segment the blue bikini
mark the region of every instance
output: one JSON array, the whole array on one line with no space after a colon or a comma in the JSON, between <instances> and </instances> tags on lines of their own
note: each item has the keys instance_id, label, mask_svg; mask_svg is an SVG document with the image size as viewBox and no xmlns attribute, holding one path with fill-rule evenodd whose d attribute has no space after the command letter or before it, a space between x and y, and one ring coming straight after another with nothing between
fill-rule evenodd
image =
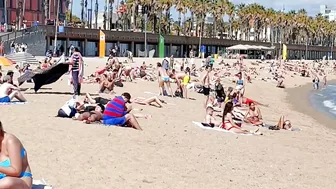
<instances>
[{"instance_id":1,"label":"blue bikini","mask_svg":"<svg viewBox=\"0 0 336 189\"><path fill-rule=\"evenodd\" d=\"M10 167L11 165L10 159L7 159L7 160L0 162L0 166L3 167ZM32 177L32 174L29 172L22 172L19 176L19 178L24 177ZM26 153L25 149L23 148L22 147L21 154L21 158L25 158L24 157ZM6 175L2 173L0 173L0 179L2 179L6 177L8 175Z\"/></svg>"}]
</instances>

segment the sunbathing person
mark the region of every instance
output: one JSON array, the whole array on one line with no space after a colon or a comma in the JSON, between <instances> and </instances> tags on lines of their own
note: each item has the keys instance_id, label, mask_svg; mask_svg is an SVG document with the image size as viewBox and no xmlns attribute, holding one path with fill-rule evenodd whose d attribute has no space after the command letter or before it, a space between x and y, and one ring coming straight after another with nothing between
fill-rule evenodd
<instances>
[{"instance_id":1,"label":"sunbathing person","mask_svg":"<svg viewBox=\"0 0 336 189\"><path fill-rule=\"evenodd\" d=\"M121 126L129 126L138 130L142 130L137 120L133 114L126 112L128 111L126 105L126 103L130 102L131 96L129 93L124 93L120 96L116 96L113 100L108 103L104 111L103 116L103 122L105 125L112 126L116 125Z\"/></svg>"},{"instance_id":2,"label":"sunbathing person","mask_svg":"<svg viewBox=\"0 0 336 189\"><path fill-rule=\"evenodd\" d=\"M214 127L220 127L221 123L220 121L217 121L213 115L214 109L212 105L210 103L208 106L207 104L206 113L205 120L202 124L203 126Z\"/></svg>"},{"instance_id":3,"label":"sunbathing person","mask_svg":"<svg viewBox=\"0 0 336 189\"><path fill-rule=\"evenodd\" d=\"M92 98L90 94L88 93L86 93L86 98L84 99L84 103L95 104L100 104L105 105L110 101L112 100L110 99L104 98L102 97L98 97Z\"/></svg>"},{"instance_id":4,"label":"sunbathing person","mask_svg":"<svg viewBox=\"0 0 336 189\"><path fill-rule=\"evenodd\" d=\"M249 108L245 116L244 117L244 121L248 123L250 123L255 126L259 126L263 125L261 112L259 108L255 106L255 105L253 102L249 104Z\"/></svg>"},{"instance_id":5,"label":"sunbathing person","mask_svg":"<svg viewBox=\"0 0 336 189\"><path fill-rule=\"evenodd\" d=\"M95 109L91 111L84 111L84 112L79 114L77 113L73 119L76 120L83 121L88 124L98 121L101 121L103 117L103 113L105 109L105 107L103 105L99 104L98 103L96 107L95 105Z\"/></svg>"},{"instance_id":6,"label":"sunbathing person","mask_svg":"<svg viewBox=\"0 0 336 189\"><path fill-rule=\"evenodd\" d=\"M4 83L0 85L0 102L4 102L6 103L10 102L15 98L21 102L25 102L26 100L23 96L21 92L20 93L20 89L12 84L12 79L9 75L5 75L7 76L4 76L3 81Z\"/></svg>"},{"instance_id":7,"label":"sunbathing person","mask_svg":"<svg viewBox=\"0 0 336 189\"><path fill-rule=\"evenodd\" d=\"M149 98L145 99L147 98L138 97L133 100L133 102L138 104L145 105L152 105L152 103L155 103L155 106L157 106L161 108L162 106L163 108L163 103L167 103L164 101L159 99L158 97L154 96Z\"/></svg>"},{"instance_id":8,"label":"sunbathing person","mask_svg":"<svg viewBox=\"0 0 336 189\"><path fill-rule=\"evenodd\" d=\"M32 188L32 180L33 182L30 166L28 162L27 152L18 138L12 134L8 133L4 131L2 124L0 120L0 143L1 141L0 156L2 161L0 163L0 188L7 189L28 189Z\"/></svg>"},{"instance_id":9,"label":"sunbathing person","mask_svg":"<svg viewBox=\"0 0 336 189\"><path fill-rule=\"evenodd\" d=\"M103 93L107 90L111 95L113 92L114 86L114 82L113 78L107 76L107 74L103 74L101 80L100 86L99 93Z\"/></svg>"},{"instance_id":10,"label":"sunbathing person","mask_svg":"<svg viewBox=\"0 0 336 189\"><path fill-rule=\"evenodd\" d=\"M277 125L273 126L270 126L269 129L272 130L279 130L283 129L287 130L291 130L292 128L291 122L289 120L285 120L284 116L281 116L279 120Z\"/></svg>"},{"instance_id":11,"label":"sunbathing person","mask_svg":"<svg viewBox=\"0 0 336 189\"><path fill-rule=\"evenodd\" d=\"M250 131L244 130L236 124L235 123L233 120L232 109L233 111L233 103L231 102L227 102L225 105L223 113L222 121L222 125L220 127L227 130L235 133L244 134L248 134L252 133L254 134L261 135L261 134L258 129L252 132Z\"/></svg>"}]
</instances>

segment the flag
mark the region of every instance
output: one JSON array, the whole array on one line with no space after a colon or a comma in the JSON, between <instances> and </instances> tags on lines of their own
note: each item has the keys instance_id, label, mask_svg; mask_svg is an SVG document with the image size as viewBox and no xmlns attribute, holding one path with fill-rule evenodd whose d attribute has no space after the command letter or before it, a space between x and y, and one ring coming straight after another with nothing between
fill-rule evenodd
<instances>
[{"instance_id":1,"label":"flag","mask_svg":"<svg viewBox=\"0 0 336 189\"><path fill-rule=\"evenodd\" d=\"M101 30L100 31L99 49L99 57L101 58L105 57L105 35L103 31Z\"/></svg>"},{"instance_id":2,"label":"flag","mask_svg":"<svg viewBox=\"0 0 336 189\"><path fill-rule=\"evenodd\" d=\"M287 58L287 47L284 43L283 45L282 52L282 56L283 60L286 60Z\"/></svg>"}]
</instances>

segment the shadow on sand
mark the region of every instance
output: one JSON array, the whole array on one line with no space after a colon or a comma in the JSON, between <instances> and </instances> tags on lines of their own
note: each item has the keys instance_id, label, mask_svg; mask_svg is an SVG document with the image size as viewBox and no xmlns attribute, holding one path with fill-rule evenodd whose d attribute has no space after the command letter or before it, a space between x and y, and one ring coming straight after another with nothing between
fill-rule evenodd
<instances>
[{"instance_id":1,"label":"shadow on sand","mask_svg":"<svg viewBox=\"0 0 336 189\"><path fill-rule=\"evenodd\" d=\"M61 95L73 95L73 93L71 92L64 92L48 91L41 91L37 92L27 92L24 94L46 94ZM89 94L92 96L97 96L100 94ZM84 93L79 94L85 96L86 94Z\"/></svg>"}]
</instances>

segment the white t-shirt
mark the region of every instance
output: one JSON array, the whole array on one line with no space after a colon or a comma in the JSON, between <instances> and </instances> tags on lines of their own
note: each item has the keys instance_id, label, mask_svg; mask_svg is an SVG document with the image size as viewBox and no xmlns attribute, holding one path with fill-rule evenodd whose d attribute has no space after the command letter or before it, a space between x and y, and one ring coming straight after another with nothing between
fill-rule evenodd
<instances>
[{"instance_id":1,"label":"white t-shirt","mask_svg":"<svg viewBox=\"0 0 336 189\"><path fill-rule=\"evenodd\" d=\"M70 116L72 109L75 108L76 104L75 100L73 99L71 99L65 103L61 108L61 110L62 110L69 116Z\"/></svg>"},{"instance_id":2,"label":"white t-shirt","mask_svg":"<svg viewBox=\"0 0 336 189\"><path fill-rule=\"evenodd\" d=\"M0 85L0 98L2 98L8 96L7 91L8 93L8 90L12 85L6 82Z\"/></svg>"}]
</instances>

